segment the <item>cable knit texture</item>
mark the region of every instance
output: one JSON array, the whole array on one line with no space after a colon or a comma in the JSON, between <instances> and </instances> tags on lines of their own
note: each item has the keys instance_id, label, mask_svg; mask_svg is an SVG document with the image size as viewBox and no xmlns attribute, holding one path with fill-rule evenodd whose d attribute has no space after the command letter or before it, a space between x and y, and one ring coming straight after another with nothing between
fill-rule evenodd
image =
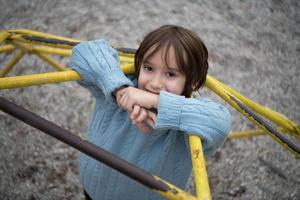
<instances>
[{"instance_id":1,"label":"cable knit texture","mask_svg":"<svg viewBox=\"0 0 300 200\"><path fill-rule=\"evenodd\" d=\"M96 99L96 103L92 116L88 131L88 140L93 143L153 174L161 177L179 187L184 189L187 183L192 168L186 139L187 133L192 133L200 136L203 141L204 155L210 155L223 143L226 138L230 128L230 114L226 108L207 99L190 99L164 91L160 91L156 127L153 131L146 135L140 132L138 128L132 124L127 112L121 108L117 106L116 102L112 95L113 91L123 85L132 86L136 86L137 82L133 77L128 77L123 74L120 68L117 53L108 43L101 39L97 40L81 43L74 48L70 64L72 68L78 72L83 79L79 84L91 91ZM142 185L95 160L83 154L79 158L79 172L80 180L84 188L93 199L115 200L120 199L124 200L149 199L157 200L163 198Z\"/></svg>"}]
</instances>

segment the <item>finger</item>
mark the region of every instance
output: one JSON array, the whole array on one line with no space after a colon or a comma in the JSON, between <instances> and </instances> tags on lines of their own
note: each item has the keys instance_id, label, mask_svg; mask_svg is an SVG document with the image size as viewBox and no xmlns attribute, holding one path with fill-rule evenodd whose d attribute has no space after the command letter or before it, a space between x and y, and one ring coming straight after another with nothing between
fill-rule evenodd
<instances>
[{"instance_id":1,"label":"finger","mask_svg":"<svg viewBox=\"0 0 300 200\"><path fill-rule=\"evenodd\" d=\"M120 106L121 107L131 113L133 109L130 102L129 101L127 96L126 94L122 96L119 102Z\"/></svg>"},{"instance_id":2,"label":"finger","mask_svg":"<svg viewBox=\"0 0 300 200\"><path fill-rule=\"evenodd\" d=\"M120 95L118 92L116 96L116 100L118 103L123 95Z\"/></svg>"},{"instance_id":3,"label":"finger","mask_svg":"<svg viewBox=\"0 0 300 200\"><path fill-rule=\"evenodd\" d=\"M117 100L121 107L124 103L125 101L125 95L119 95L118 94L119 98L117 96Z\"/></svg>"},{"instance_id":4,"label":"finger","mask_svg":"<svg viewBox=\"0 0 300 200\"><path fill-rule=\"evenodd\" d=\"M147 117L149 118L155 123L157 118L157 114L153 112L148 110L147 113Z\"/></svg>"},{"instance_id":5,"label":"finger","mask_svg":"<svg viewBox=\"0 0 300 200\"><path fill-rule=\"evenodd\" d=\"M117 103L124 94L126 88L127 87L123 86L121 87L118 89L116 89L118 90L114 93L117 101Z\"/></svg>"},{"instance_id":6,"label":"finger","mask_svg":"<svg viewBox=\"0 0 300 200\"><path fill-rule=\"evenodd\" d=\"M134 105L133 111L131 112L130 117L131 119L135 119L138 115L140 112L141 107L138 105Z\"/></svg>"},{"instance_id":7,"label":"finger","mask_svg":"<svg viewBox=\"0 0 300 200\"><path fill-rule=\"evenodd\" d=\"M140 111L139 115L134 119L133 119L135 123L140 123L144 121L146 119L147 115L147 111L143 108L141 108Z\"/></svg>"},{"instance_id":8,"label":"finger","mask_svg":"<svg viewBox=\"0 0 300 200\"><path fill-rule=\"evenodd\" d=\"M150 127L155 128L155 122L150 118L148 116L145 120L145 121Z\"/></svg>"},{"instance_id":9,"label":"finger","mask_svg":"<svg viewBox=\"0 0 300 200\"><path fill-rule=\"evenodd\" d=\"M121 98L122 97L118 96L116 98L117 105L120 107L121 107L121 103L120 102Z\"/></svg>"},{"instance_id":10,"label":"finger","mask_svg":"<svg viewBox=\"0 0 300 200\"><path fill-rule=\"evenodd\" d=\"M122 95L120 96L125 95L123 94L127 92L126 91L127 87L123 87L125 88L120 88L117 93L117 95Z\"/></svg>"},{"instance_id":11,"label":"finger","mask_svg":"<svg viewBox=\"0 0 300 200\"><path fill-rule=\"evenodd\" d=\"M124 109L125 109L124 102L125 104L125 97L123 96L122 95L118 101L118 105Z\"/></svg>"},{"instance_id":12,"label":"finger","mask_svg":"<svg viewBox=\"0 0 300 200\"><path fill-rule=\"evenodd\" d=\"M124 94L122 98L122 102L121 100L122 106L123 108L131 113L133 111L134 105L132 101L130 101L130 97L129 99L128 95Z\"/></svg>"}]
</instances>

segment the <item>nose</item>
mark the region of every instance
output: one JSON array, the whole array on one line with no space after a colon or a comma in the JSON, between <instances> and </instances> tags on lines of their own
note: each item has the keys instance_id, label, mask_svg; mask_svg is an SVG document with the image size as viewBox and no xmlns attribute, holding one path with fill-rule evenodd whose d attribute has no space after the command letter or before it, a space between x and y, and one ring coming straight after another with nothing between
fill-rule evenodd
<instances>
[{"instance_id":1,"label":"nose","mask_svg":"<svg viewBox=\"0 0 300 200\"><path fill-rule=\"evenodd\" d=\"M161 75L156 74L151 81L150 84L151 89L153 92L157 92L158 93L162 88L163 90L163 81L162 77L159 76Z\"/></svg>"}]
</instances>

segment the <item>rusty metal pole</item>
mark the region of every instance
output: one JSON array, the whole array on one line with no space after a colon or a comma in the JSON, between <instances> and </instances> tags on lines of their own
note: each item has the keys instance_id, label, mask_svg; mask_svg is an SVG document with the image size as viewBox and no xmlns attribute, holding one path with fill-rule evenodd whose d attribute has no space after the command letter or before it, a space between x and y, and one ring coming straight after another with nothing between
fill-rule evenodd
<instances>
[{"instance_id":1,"label":"rusty metal pole","mask_svg":"<svg viewBox=\"0 0 300 200\"><path fill-rule=\"evenodd\" d=\"M0 109L16 118L33 127L65 143L86 154L97 160L126 175L146 186L152 189L164 192L166 192L171 189L168 185L161 181L157 180L149 173L144 170L139 168L132 164L93 144L89 142L82 139L74 134L39 116L29 111L24 109L9 101L1 97L0 98Z\"/></svg>"}]
</instances>

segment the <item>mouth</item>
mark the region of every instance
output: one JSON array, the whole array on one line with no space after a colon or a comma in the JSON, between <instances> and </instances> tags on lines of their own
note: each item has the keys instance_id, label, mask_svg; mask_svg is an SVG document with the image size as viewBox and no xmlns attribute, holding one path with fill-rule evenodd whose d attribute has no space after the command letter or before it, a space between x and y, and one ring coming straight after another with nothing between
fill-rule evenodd
<instances>
[{"instance_id":1,"label":"mouth","mask_svg":"<svg viewBox=\"0 0 300 200\"><path fill-rule=\"evenodd\" d=\"M146 91L153 94L158 95L159 95L159 92L154 92L147 89L144 90Z\"/></svg>"}]
</instances>

